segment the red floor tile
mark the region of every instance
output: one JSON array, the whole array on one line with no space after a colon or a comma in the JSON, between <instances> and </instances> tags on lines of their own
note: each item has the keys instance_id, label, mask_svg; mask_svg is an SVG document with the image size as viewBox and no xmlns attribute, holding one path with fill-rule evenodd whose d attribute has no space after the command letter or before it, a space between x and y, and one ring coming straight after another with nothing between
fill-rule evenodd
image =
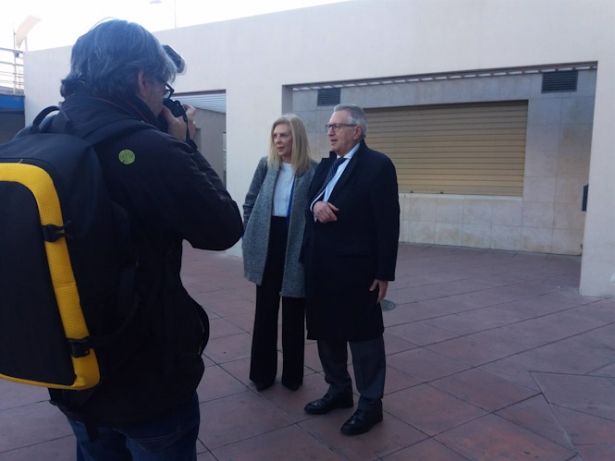
<instances>
[{"instance_id":1,"label":"red floor tile","mask_svg":"<svg viewBox=\"0 0 615 461\"><path fill-rule=\"evenodd\" d=\"M425 348L438 354L475 367L512 355L516 352L515 347L511 347L505 344L492 344L469 337L463 337L428 346Z\"/></svg>"},{"instance_id":2,"label":"red floor tile","mask_svg":"<svg viewBox=\"0 0 615 461\"><path fill-rule=\"evenodd\" d=\"M575 410L615 421L615 386L606 378L546 373L534 373L534 377L540 386L547 400L551 404Z\"/></svg>"},{"instance_id":3,"label":"red floor tile","mask_svg":"<svg viewBox=\"0 0 615 461\"><path fill-rule=\"evenodd\" d=\"M575 312L585 316L600 320L606 324L613 324L615 321L615 300L608 299L606 300L602 300L588 304L583 305L574 309L572 312Z\"/></svg>"},{"instance_id":4,"label":"red floor tile","mask_svg":"<svg viewBox=\"0 0 615 461\"><path fill-rule=\"evenodd\" d=\"M552 461L567 461L576 453L494 415L488 415L440 435L435 439L472 460L484 461L505 460L517 460L542 459Z\"/></svg>"},{"instance_id":5,"label":"red floor tile","mask_svg":"<svg viewBox=\"0 0 615 461\"><path fill-rule=\"evenodd\" d=\"M328 386L321 375L317 374L311 374L304 377L303 385L297 391L292 391L286 388L278 381L270 388L257 394L273 405L282 413L295 422L301 421L315 417L305 413L304 408L307 403L320 398L327 392Z\"/></svg>"},{"instance_id":6,"label":"red floor tile","mask_svg":"<svg viewBox=\"0 0 615 461\"><path fill-rule=\"evenodd\" d=\"M297 427L287 427L256 437L213 450L216 460L221 461L250 460L304 460L341 461L345 459L334 453Z\"/></svg>"},{"instance_id":7,"label":"red floor tile","mask_svg":"<svg viewBox=\"0 0 615 461\"><path fill-rule=\"evenodd\" d=\"M496 411L500 409L522 401L536 395L538 391L533 390L476 369L472 369L455 374L429 383L431 385L456 397L466 402L479 407L490 412Z\"/></svg>"},{"instance_id":8,"label":"red floor tile","mask_svg":"<svg viewBox=\"0 0 615 461\"><path fill-rule=\"evenodd\" d=\"M579 453L583 461L604 461L611 460L615 459L615 444L609 444L607 445L582 445L578 447Z\"/></svg>"},{"instance_id":9,"label":"red floor tile","mask_svg":"<svg viewBox=\"0 0 615 461\"><path fill-rule=\"evenodd\" d=\"M600 445L615 444L615 421L589 415L578 411L572 410L554 405L553 410L573 443L577 446L582 445Z\"/></svg>"},{"instance_id":10,"label":"red floor tile","mask_svg":"<svg viewBox=\"0 0 615 461\"><path fill-rule=\"evenodd\" d=\"M210 339L214 339L228 336L232 336L238 334L244 334L247 332L230 322L224 318L210 319Z\"/></svg>"},{"instance_id":11,"label":"red floor tile","mask_svg":"<svg viewBox=\"0 0 615 461\"><path fill-rule=\"evenodd\" d=\"M0 453L0 461L30 461L34 460L57 461L63 461L75 459L76 455L76 443L73 435L63 437L46 442L34 444L18 449Z\"/></svg>"},{"instance_id":12,"label":"red floor tile","mask_svg":"<svg viewBox=\"0 0 615 461\"><path fill-rule=\"evenodd\" d=\"M569 434L552 408L545 399L543 395L538 395L525 401L512 405L497 412L497 415L515 424L550 440L568 449L574 450L574 446L571 441Z\"/></svg>"},{"instance_id":13,"label":"red floor tile","mask_svg":"<svg viewBox=\"0 0 615 461\"><path fill-rule=\"evenodd\" d=\"M465 461L469 459L455 452L433 439L428 439L404 449L382 458L383 461L408 461L412 460L439 461Z\"/></svg>"},{"instance_id":14,"label":"red floor tile","mask_svg":"<svg viewBox=\"0 0 615 461\"><path fill-rule=\"evenodd\" d=\"M496 345L506 346L511 352L520 352L530 350L553 341L552 339L544 337L539 334L527 334L523 329L517 328L516 324L487 330L469 335L468 338L474 339Z\"/></svg>"},{"instance_id":15,"label":"red floor tile","mask_svg":"<svg viewBox=\"0 0 615 461\"><path fill-rule=\"evenodd\" d=\"M254 387L249 378L250 357L244 357L244 358L224 363L219 366L229 373L229 374L242 383L247 387Z\"/></svg>"},{"instance_id":16,"label":"red floor tile","mask_svg":"<svg viewBox=\"0 0 615 461\"><path fill-rule=\"evenodd\" d=\"M306 403L322 396L327 391L315 341L306 341L304 385L294 393L280 385L281 353L277 380L271 388L259 393L248 379L255 286L243 278L243 260L222 252L200 251L185 245L182 279L188 289L206 309L211 319L211 339L203 357L207 368L199 389L203 420L198 451L200 461L219 459L284 459L421 460L434 461L524 459L536 457L551 461L586 461L614 459L613 442L608 439L615 423L615 301L579 296L580 258L528 253L427 245L399 245L397 280L388 287L391 298L399 302L396 309L384 313L387 368L384 403L385 419L370 432L357 437L343 437L338 430L355 409L337 410L326 416L309 416L302 411ZM48 393L42 389L0 381L0 461L65 460L74 458L74 439L63 415L45 402Z\"/></svg>"},{"instance_id":17,"label":"red floor tile","mask_svg":"<svg viewBox=\"0 0 615 461\"><path fill-rule=\"evenodd\" d=\"M47 400L49 399L49 394L46 388L35 386L25 385L11 381L0 379L0 410L18 407L32 403Z\"/></svg>"},{"instance_id":18,"label":"red floor tile","mask_svg":"<svg viewBox=\"0 0 615 461\"><path fill-rule=\"evenodd\" d=\"M387 328L384 334L385 348L386 354L389 355L408 350L415 349L417 345L409 341L396 336L393 334L389 333Z\"/></svg>"},{"instance_id":19,"label":"red floor tile","mask_svg":"<svg viewBox=\"0 0 615 461\"><path fill-rule=\"evenodd\" d=\"M425 435L414 428L394 417L387 414L385 405L384 420L367 433L351 437L341 434L340 427L352 414L355 409L336 410L327 415L312 418L300 423L300 427L316 440L328 447L331 451L347 460L367 461L379 459L406 446L426 439Z\"/></svg>"},{"instance_id":20,"label":"red floor tile","mask_svg":"<svg viewBox=\"0 0 615 461\"><path fill-rule=\"evenodd\" d=\"M225 316L226 320L248 333L252 334L254 322L254 311L249 313Z\"/></svg>"},{"instance_id":21,"label":"red floor tile","mask_svg":"<svg viewBox=\"0 0 615 461\"><path fill-rule=\"evenodd\" d=\"M486 414L483 410L473 405L464 402L446 393L427 385L422 385L387 395L383 400L385 410L398 418L430 436L442 433L462 424Z\"/></svg>"},{"instance_id":22,"label":"red floor tile","mask_svg":"<svg viewBox=\"0 0 615 461\"><path fill-rule=\"evenodd\" d=\"M47 401L43 401L4 410L0 413L0 453L54 440L71 435L72 430L65 416L54 406Z\"/></svg>"},{"instance_id":23,"label":"red floor tile","mask_svg":"<svg viewBox=\"0 0 615 461\"><path fill-rule=\"evenodd\" d=\"M213 311L221 317L227 317L244 314L247 315L254 315L255 306L253 302L247 299L228 299L230 300L218 301L210 303L206 307L208 311Z\"/></svg>"},{"instance_id":24,"label":"red floor tile","mask_svg":"<svg viewBox=\"0 0 615 461\"><path fill-rule=\"evenodd\" d=\"M615 358L615 334L612 336L608 336L601 333L604 331L608 331L601 328L583 333L560 341L560 344L566 348L571 347L582 353L604 357L610 360L611 359Z\"/></svg>"},{"instance_id":25,"label":"red floor tile","mask_svg":"<svg viewBox=\"0 0 615 461\"><path fill-rule=\"evenodd\" d=\"M589 373L587 375L594 376L611 378L615 378L615 363L611 364Z\"/></svg>"},{"instance_id":26,"label":"red floor tile","mask_svg":"<svg viewBox=\"0 0 615 461\"><path fill-rule=\"evenodd\" d=\"M220 289L217 290L202 293L192 294L193 298L201 305L206 308L210 308L210 306L221 303L226 301L239 300L243 298L239 293Z\"/></svg>"},{"instance_id":27,"label":"red floor tile","mask_svg":"<svg viewBox=\"0 0 615 461\"><path fill-rule=\"evenodd\" d=\"M486 372L503 378L521 385L535 390L539 390L539 387L531 374L528 370L528 366L521 355L516 355L495 361L479 367L479 369Z\"/></svg>"},{"instance_id":28,"label":"red floor tile","mask_svg":"<svg viewBox=\"0 0 615 461\"><path fill-rule=\"evenodd\" d=\"M409 388L420 384L422 382L420 380L407 375L387 365L386 375L385 386L384 394L386 395L400 390Z\"/></svg>"},{"instance_id":29,"label":"red floor tile","mask_svg":"<svg viewBox=\"0 0 615 461\"><path fill-rule=\"evenodd\" d=\"M387 358L388 365L405 374L424 382L429 381L453 374L469 368L469 366L434 353L424 349L414 349L412 350L390 355Z\"/></svg>"},{"instance_id":30,"label":"red floor tile","mask_svg":"<svg viewBox=\"0 0 615 461\"><path fill-rule=\"evenodd\" d=\"M528 370L535 371L574 374L584 375L594 370L602 367L612 362L612 358L601 354L594 354L591 350L582 348L577 348L575 344L564 341L560 341L518 354L526 365Z\"/></svg>"},{"instance_id":31,"label":"red floor tile","mask_svg":"<svg viewBox=\"0 0 615 461\"><path fill-rule=\"evenodd\" d=\"M269 403L250 391L233 395L201 404L201 424L199 432L199 438L204 444L207 449L211 450L285 427L291 425L292 421ZM252 415L249 419L246 415Z\"/></svg>"},{"instance_id":32,"label":"red floor tile","mask_svg":"<svg viewBox=\"0 0 615 461\"><path fill-rule=\"evenodd\" d=\"M197 389L198 396L201 403L238 393L245 392L246 388L245 385L219 366L214 366L206 367L205 372Z\"/></svg>"},{"instance_id":33,"label":"red floor tile","mask_svg":"<svg viewBox=\"0 0 615 461\"><path fill-rule=\"evenodd\" d=\"M434 318L427 319L426 323L434 327L457 333L459 335L465 335L478 332L485 329L483 325L480 322L478 323L473 319L463 315L463 313L455 313L453 314L445 315Z\"/></svg>"},{"instance_id":34,"label":"red floor tile","mask_svg":"<svg viewBox=\"0 0 615 461\"><path fill-rule=\"evenodd\" d=\"M219 364L243 358L249 357L250 355L252 336L246 333L236 335L223 337L210 340L205 350L204 355L210 358L214 363Z\"/></svg>"},{"instance_id":35,"label":"red floor tile","mask_svg":"<svg viewBox=\"0 0 615 461\"><path fill-rule=\"evenodd\" d=\"M459 335L456 333L432 326L427 323L429 321L419 321L387 328L387 333L398 337L413 344L423 346L448 340L456 337Z\"/></svg>"}]
</instances>

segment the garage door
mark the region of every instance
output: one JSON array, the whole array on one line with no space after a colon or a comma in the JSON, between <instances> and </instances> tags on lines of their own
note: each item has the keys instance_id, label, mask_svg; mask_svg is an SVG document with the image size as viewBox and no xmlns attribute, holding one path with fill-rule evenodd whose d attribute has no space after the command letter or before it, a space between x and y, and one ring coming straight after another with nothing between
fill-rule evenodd
<instances>
[{"instance_id":1,"label":"garage door","mask_svg":"<svg viewBox=\"0 0 615 461\"><path fill-rule=\"evenodd\" d=\"M400 192L521 196L523 188L527 116L527 101L402 107L392 108L367 109L368 125L368 135L366 140L369 146L388 155L396 166Z\"/></svg>"}]
</instances>

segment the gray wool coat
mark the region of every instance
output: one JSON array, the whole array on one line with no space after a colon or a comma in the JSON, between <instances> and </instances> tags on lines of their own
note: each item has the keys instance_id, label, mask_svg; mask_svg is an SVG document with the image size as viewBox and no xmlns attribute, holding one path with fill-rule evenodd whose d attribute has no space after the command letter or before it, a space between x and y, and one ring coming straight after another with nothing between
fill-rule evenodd
<instances>
[{"instance_id":1,"label":"gray wool coat","mask_svg":"<svg viewBox=\"0 0 615 461\"><path fill-rule=\"evenodd\" d=\"M245 231L242 244L245 278L259 285L262 283L268 249L270 227L273 205L273 197L278 171L267 167L267 158L263 156L257 167L243 206ZM305 225L305 210L308 205L307 196L309 188L317 163L312 160L309 171L295 178L290 214L286 255L281 295L285 297L303 298L305 295L303 266L299 261Z\"/></svg>"}]
</instances>

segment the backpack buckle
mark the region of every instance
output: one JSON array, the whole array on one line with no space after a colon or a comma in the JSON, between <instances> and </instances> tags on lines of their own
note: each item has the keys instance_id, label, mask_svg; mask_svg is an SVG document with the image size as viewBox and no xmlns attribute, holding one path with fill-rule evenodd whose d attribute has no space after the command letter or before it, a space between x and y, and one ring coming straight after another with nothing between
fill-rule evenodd
<instances>
[{"instance_id":1,"label":"backpack buckle","mask_svg":"<svg viewBox=\"0 0 615 461\"><path fill-rule=\"evenodd\" d=\"M69 221L63 226L59 226L52 224L43 225L42 227L44 240L48 242L54 242L63 237L69 240L73 239L72 235L66 233L66 228L71 225L71 221Z\"/></svg>"},{"instance_id":2,"label":"backpack buckle","mask_svg":"<svg viewBox=\"0 0 615 461\"><path fill-rule=\"evenodd\" d=\"M83 339L70 339L68 340L71 352L71 356L75 358L85 357L90 354L90 342L88 337Z\"/></svg>"}]
</instances>

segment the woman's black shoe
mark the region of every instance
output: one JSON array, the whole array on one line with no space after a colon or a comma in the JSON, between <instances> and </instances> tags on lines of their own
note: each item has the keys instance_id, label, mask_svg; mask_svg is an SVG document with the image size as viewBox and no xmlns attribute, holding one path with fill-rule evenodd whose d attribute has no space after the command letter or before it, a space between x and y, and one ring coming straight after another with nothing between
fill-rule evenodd
<instances>
[{"instance_id":1,"label":"woman's black shoe","mask_svg":"<svg viewBox=\"0 0 615 461\"><path fill-rule=\"evenodd\" d=\"M275 381L270 381L266 382L255 382L255 384L256 390L260 392L269 388L273 385Z\"/></svg>"},{"instance_id":2,"label":"woman's black shoe","mask_svg":"<svg viewBox=\"0 0 615 461\"><path fill-rule=\"evenodd\" d=\"M291 383L283 381L282 382L283 386L284 386L290 390L292 391L296 391L297 390L301 387L302 383L303 382L295 383Z\"/></svg>"}]
</instances>

